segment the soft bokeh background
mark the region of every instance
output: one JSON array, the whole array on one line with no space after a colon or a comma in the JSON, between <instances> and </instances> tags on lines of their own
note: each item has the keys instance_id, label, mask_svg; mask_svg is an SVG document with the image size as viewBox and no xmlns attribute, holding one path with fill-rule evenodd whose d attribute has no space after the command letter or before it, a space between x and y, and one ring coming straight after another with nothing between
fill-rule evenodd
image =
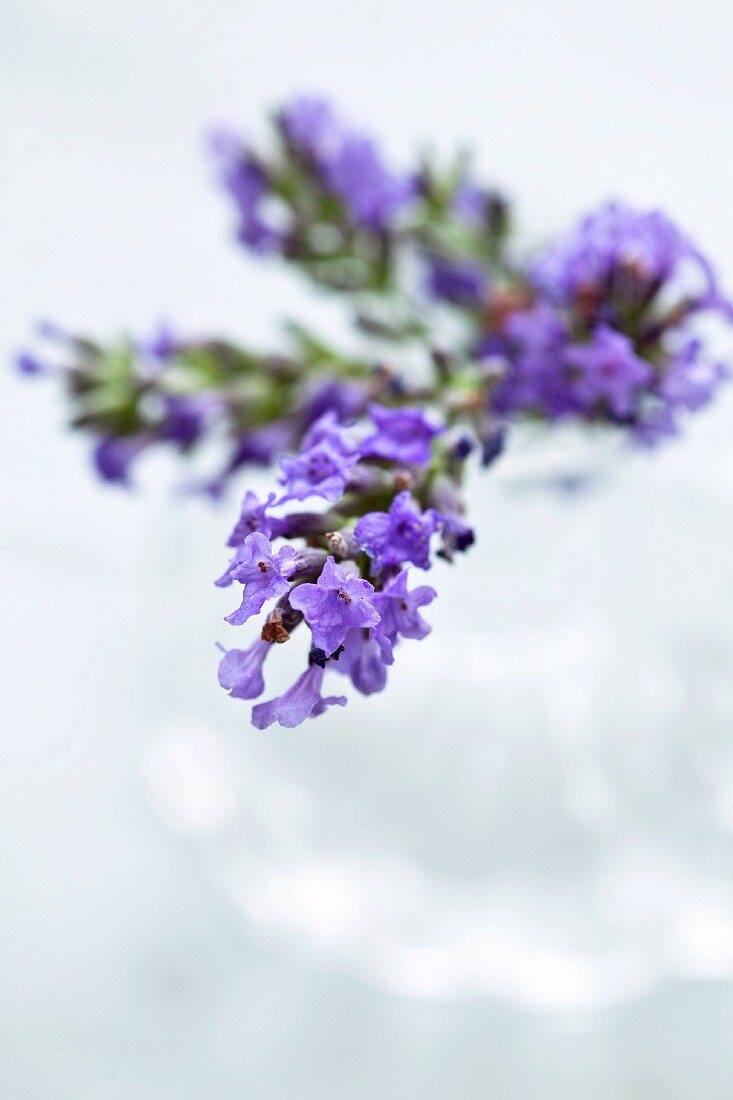
<instances>
[{"instance_id":1,"label":"soft bokeh background","mask_svg":"<svg viewBox=\"0 0 733 1100\"><path fill-rule=\"evenodd\" d=\"M472 489L482 540L472 558L440 576L433 637L406 659L391 690L297 736L253 737L244 711L220 696L212 647L225 607L206 582L217 573L229 514L167 496L168 467L155 464L134 497L99 488L88 469L84 444L64 436L59 395L2 372L2 733L0 737L0 1092L10 1100L179 1100L184 1097L425 1098L727 1100L733 1093L729 1022L733 1016L733 748L730 394L660 457L612 463L581 443L580 458L609 471L591 496L570 502L530 486L558 457L541 443ZM212 117L259 126L264 109L293 90L322 88L399 152L424 143L476 145L481 170L516 196L527 241L539 239L609 194L664 207L695 234L733 284L730 15L709 0L681 10L659 2L455 3L439 8L415 2L289 3L0 0L0 253L3 259L0 354L7 361L39 314L102 333L170 318L194 332L215 329L267 341L278 315L323 308L288 274L249 263L229 243L227 208L208 177L200 135Z\"/></svg>"}]
</instances>

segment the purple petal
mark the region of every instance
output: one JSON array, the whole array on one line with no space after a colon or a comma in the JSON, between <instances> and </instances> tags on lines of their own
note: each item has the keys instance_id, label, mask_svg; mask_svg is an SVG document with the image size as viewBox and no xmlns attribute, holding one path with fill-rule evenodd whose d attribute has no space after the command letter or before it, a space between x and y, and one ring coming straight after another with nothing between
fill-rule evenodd
<instances>
[{"instance_id":1,"label":"purple petal","mask_svg":"<svg viewBox=\"0 0 733 1100\"><path fill-rule=\"evenodd\" d=\"M255 705L252 712L252 724L259 729L264 729L276 722L287 728L295 728L309 717L321 714L329 706L334 705L345 706L347 701L344 696L334 696L322 698L320 694L324 673L323 669L314 664L308 668L284 694L270 701Z\"/></svg>"},{"instance_id":2,"label":"purple petal","mask_svg":"<svg viewBox=\"0 0 733 1100\"><path fill-rule=\"evenodd\" d=\"M262 673L262 666L271 648L270 644L258 638L247 650L233 649L226 651L219 664L218 671L219 684L234 698L251 699L258 697L264 689L264 679Z\"/></svg>"}]
</instances>

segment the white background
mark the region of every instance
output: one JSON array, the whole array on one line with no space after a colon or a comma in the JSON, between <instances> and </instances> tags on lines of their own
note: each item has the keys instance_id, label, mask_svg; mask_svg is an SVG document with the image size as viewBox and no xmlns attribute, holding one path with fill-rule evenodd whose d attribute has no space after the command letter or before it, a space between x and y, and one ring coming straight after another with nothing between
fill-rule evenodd
<instances>
[{"instance_id":1,"label":"white background","mask_svg":"<svg viewBox=\"0 0 733 1100\"><path fill-rule=\"evenodd\" d=\"M310 969L251 943L186 848L165 831L148 806L137 767L144 724L164 720L172 691L195 691L218 708L207 630L173 676L164 613L190 599L205 618L208 591L189 598L190 575L162 556L156 529L176 524L176 511L157 490L131 498L99 488L88 471L84 445L62 434L63 408L52 387L20 381L7 370L1 374L2 689L0 883L0 1081L7 1100L182 1100L189 1097L438 1098L729 1098L733 1093L728 1027L733 997L726 982L669 983L630 1006L588 1018L544 1017L496 1001L436 1005L387 997L343 975ZM461 142L477 147L481 172L515 195L528 241L562 228L579 211L612 194L665 208L692 232L733 282L731 18L723 4L601 3L364 3L143 2L139 0L0 0L1 359L7 362L39 315L103 334L168 318L195 332L214 329L265 341L278 314L303 312L308 300L297 280L247 262L230 243L227 205L211 186L201 136L211 119L228 119L258 130L265 109L295 90L322 90L380 136L396 157L429 141L447 153ZM702 445L702 427L681 445L670 471L706 461L712 476L730 461L721 447L732 421L730 402L714 419L717 450ZM209 576L216 575L225 520L191 503ZM169 670L157 696L137 701L139 663L160 661Z\"/></svg>"}]
</instances>

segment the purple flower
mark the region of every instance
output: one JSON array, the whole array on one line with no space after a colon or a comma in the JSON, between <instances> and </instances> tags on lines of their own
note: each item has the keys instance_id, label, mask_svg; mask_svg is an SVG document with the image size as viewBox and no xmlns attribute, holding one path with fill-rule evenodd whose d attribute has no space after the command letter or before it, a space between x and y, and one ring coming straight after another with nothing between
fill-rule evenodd
<instances>
[{"instance_id":1,"label":"purple flower","mask_svg":"<svg viewBox=\"0 0 733 1100\"><path fill-rule=\"evenodd\" d=\"M315 496L331 502L336 500L343 494L355 463L354 456L345 454L330 443L324 440L295 456L282 458L280 463L284 476L281 480L287 491L278 503L294 500L303 500Z\"/></svg>"},{"instance_id":2,"label":"purple flower","mask_svg":"<svg viewBox=\"0 0 733 1100\"><path fill-rule=\"evenodd\" d=\"M632 430L634 441L643 447L654 448L663 442L679 434L679 424L674 410L668 406L658 404L643 411L639 418L633 423Z\"/></svg>"},{"instance_id":3,"label":"purple flower","mask_svg":"<svg viewBox=\"0 0 733 1100\"><path fill-rule=\"evenodd\" d=\"M387 679L387 667L393 663L393 647L401 637L420 639L428 634L432 628L420 616L419 609L433 601L436 595L435 590L428 586L419 586L412 591L407 590L407 571L403 570L385 586L383 590L374 594L373 601L381 616L380 622L372 629L350 629L345 636L343 651L334 667L336 671L350 676L353 684L365 696L383 690Z\"/></svg>"},{"instance_id":4,"label":"purple flower","mask_svg":"<svg viewBox=\"0 0 733 1100\"><path fill-rule=\"evenodd\" d=\"M438 475L432 482L429 499L440 524L442 545L438 555L451 562L455 551L464 552L476 541L474 531L463 519L463 506L456 483L447 475Z\"/></svg>"},{"instance_id":5,"label":"purple flower","mask_svg":"<svg viewBox=\"0 0 733 1100\"><path fill-rule=\"evenodd\" d=\"M424 465L429 461L431 453L431 440L443 430L424 409L416 407L405 407L394 409L388 409L373 403L369 408L369 413L377 428L377 432L364 440L360 449L363 456L375 456L407 464Z\"/></svg>"},{"instance_id":6,"label":"purple flower","mask_svg":"<svg viewBox=\"0 0 733 1100\"><path fill-rule=\"evenodd\" d=\"M306 424L314 424L324 413L332 412L337 422L347 421L355 418L361 414L366 404L369 387L363 381L343 379L327 379L318 383L304 401L301 412L302 421Z\"/></svg>"},{"instance_id":7,"label":"purple flower","mask_svg":"<svg viewBox=\"0 0 733 1100\"><path fill-rule=\"evenodd\" d=\"M324 712L326 708L332 705L345 706L347 701L344 696L321 697L321 693L324 671L319 665L313 664L301 675L294 685L281 696L273 700L258 704L252 709L252 724L258 729L266 729L275 722L286 728L295 728L309 717L315 717Z\"/></svg>"},{"instance_id":8,"label":"purple flower","mask_svg":"<svg viewBox=\"0 0 733 1100\"><path fill-rule=\"evenodd\" d=\"M175 334L172 328L165 324L160 324L151 337L140 342L139 349L141 353L161 362L168 362L177 354L181 347L181 340Z\"/></svg>"},{"instance_id":9,"label":"purple flower","mask_svg":"<svg viewBox=\"0 0 733 1100\"><path fill-rule=\"evenodd\" d=\"M455 552L466 552L475 542L475 531L463 518L459 512L441 513L436 511L441 527L442 545L438 555L451 562Z\"/></svg>"},{"instance_id":10,"label":"purple flower","mask_svg":"<svg viewBox=\"0 0 733 1100\"><path fill-rule=\"evenodd\" d=\"M325 443L346 457L357 458L359 450L353 441L351 430L342 424L338 412L334 409L327 409L311 424L302 441L302 450L308 450L320 444Z\"/></svg>"},{"instance_id":11,"label":"purple flower","mask_svg":"<svg viewBox=\"0 0 733 1100\"><path fill-rule=\"evenodd\" d=\"M578 404L569 387L564 364L564 352L568 339L567 326L555 308L543 301L532 308L513 312L505 323L506 348L505 373L493 391L491 400L493 409L502 414L520 411L532 411L541 413L553 419L578 410Z\"/></svg>"},{"instance_id":12,"label":"purple flower","mask_svg":"<svg viewBox=\"0 0 733 1100\"><path fill-rule=\"evenodd\" d=\"M410 561L425 570L430 567L430 538L439 526L439 519L431 508L422 513L409 491L405 490L395 497L389 511L368 513L359 519L354 530L355 539L372 559L376 570Z\"/></svg>"},{"instance_id":13,"label":"purple flower","mask_svg":"<svg viewBox=\"0 0 733 1100\"><path fill-rule=\"evenodd\" d=\"M460 219L469 223L481 223L485 218L489 197L484 189L464 179L457 186L454 192L452 202L452 211Z\"/></svg>"},{"instance_id":14,"label":"purple flower","mask_svg":"<svg viewBox=\"0 0 733 1100\"><path fill-rule=\"evenodd\" d=\"M503 195L494 190L488 190L478 186L467 180L463 180L457 185L453 195L451 207L454 217L470 226L480 228L492 236L500 236L507 230L509 215L509 205Z\"/></svg>"},{"instance_id":15,"label":"purple flower","mask_svg":"<svg viewBox=\"0 0 733 1100\"><path fill-rule=\"evenodd\" d=\"M41 338L56 342L65 342L71 340L70 333L62 326L53 320L48 318L43 318L38 320L35 326L36 332Z\"/></svg>"},{"instance_id":16,"label":"purple flower","mask_svg":"<svg viewBox=\"0 0 733 1100\"><path fill-rule=\"evenodd\" d=\"M341 566L336 564L333 557L329 556L316 583L303 583L294 588L290 596L290 603L293 608L302 611L313 635L314 646L324 651L327 656L333 654L343 642L349 628L375 626L380 618L371 600L375 588L367 581L356 577Z\"/></svg>"},{"instance_id":17,"label":"purple flower","mask_svg":"<svg viewBox=\"0 0 733 1100\"><path fill-rule=\"evenodd\" d=\"M272 504L275 499L275 493L270 493L265 501L260 503L255 492L247 491L243 500L239 517L226 544L231 547L238 547L250 533L259 532L271 539L279 534L282 521L267 515L267 510Z\"/></svg>"},{"instance_id":18,"label":"purple flower","mask_svg":"<svg viewBox=\"0 0 733 1100\"><path fill-rule=\"evenodd\" d=\"M701 357L703 346L700 340L690 340L671 359L666 367L658 389L660 396L672 407L696 411L708 403L721 383L730 377L730 372L724 364L708 361Z\"/></svg>"},{"instance_id":19,"label":"purple flower","mask_svg":"<svg viewBox=\"0 0 733 1100\"><path fill-rule=\"evenodd\" d=\"M613 415L624 419L633 413L639 390L651 380L653 372L650 365L635 354L633 342L629 338L602 324L595 330L591 343L570 347L566 353L566 361L579 373L571 388L585 411L593 412L599 402L605 402Z\"/></svg>"},{"instance_id":20,"label":"purple flower","mask_svg":"<svg viewBox=\"0 0 733 1100\"><path fill-rule=\"evenodd\" d=\"M324 186L341 199L355 223L376 230L386 228L394 216L415 194L413 181L395 175L385 166L375 145L369 138L348 129L337 117L328 103L316 97L303 96L295 99L282 110L279 121L286 138L302 156L309 160Z\"/></svg>"},{"instance_id":21,"label":"purple flower","mask_svg":"<svg viewBox=\"0 0 733 1100\"><path fill-rule=\"evenodd\" d=\"M241 434L236 441L234 450L227 465L226 474L232 473L244 465L270 466L277 455L293 444L293 425L285 419L274 421L261 427L249 429Z\"/></svg>"},{"instance_id":22,"label":"purple flower","mask_svg":"<svg viewBox=\"0 0 733 1100\"><path fill-rule=\"evenodd\" d=\"M527 356L544 355L549 350L553 351L564 346L568 337L567 326L558 311L546 302L540 301L532 308L511 312L505 323L505 332L511 343L520 349Z\"/></svg>"},{"instance_id":23,"label":"purple flower","mask_svg":"<svg viewBox=\"0 0 733 1100\"><path fill-rule=\"evenodd\" d=\"M654 447L665 440L678 434L680 413L697 411L710 401L718 386L730 377L730 372L724 364L709 361L702 357L703 345L699 340L690 340L674 353L663 367L653 395L645 395L640 411L635 419L632 428L635 440L643 446Z\"/></svg>"},{"instance_id":24,"label":"purple flower","mask_svg":"<svg viewBox=\"0 0 733 1100\"><path fill-rule=\"evenodd\" d=\"M421 639L431 632L431 626L420 616L419 609L431 603L436 597L437 593L431 586L419 585L411 591L408 590L408 570L401 571L385 585L384 589L375 595L374 602L381 616L381 620L375 632L379 641L387 643L390 648L396 643L399 637L414 639Z\"/></svg>"},{"instance_id":25,"label":"purple flower","mask_svg":"<svg viewBox=\"0 0 733 1100\"><path fill-rule=\"evenodd\" d=\"M384 229L400 209L415 196L415 187L413 181L397 176L388 170L381 159L372 140L355 133L345 135L333 157L323 164L322 171L326 185L343 200L354 222L372 229Z\"/></svg>"},{"instance_id":26,"label":"purple flower","mask_svg":"<svg viewBox=\"0 0 733 1100\"><path fill-rule=\"evenodd\" d=\"M244 585L243 599L239 608L224 619L232 625L242 625L249 618L260 611L266 601L284 594L289 590L289 583L283 574L287 564L295 555L294 547L284 546L274 554L269 539L260 532L254 532L246 536L242 545L236 552L225 574L215 583L219 586L225 586L236 580Z\"/></svg>"},{"instance_id":27,"label":"purple flower","mask_svg":"<svg viewBox=\"0 0 733 1100\"><path fill-rule=\"evenodd\" d=\"M607 319L613 315L612 302L643 302L648 305L664 284L674 278L684 278L683 263L695 269L697 287L692 288L696 308L727 307L719 294L710 265L700 252L669 218L659 211L644 212L619 202L610 202L589 215L577 226L553 244L534 265L531 275L536 285L557 300L572 303L581 295L596 294L598 298L598 316Z\"/></svg>"},{"instance_id":28,"label":"purple flower","mask_svg":"<svg viewBox=\"0 0 733 1100\"><path fill-rule=\"evenodd\" d=\"M352 629L347 632L344 643L344 649L334 667L336 671L350 676L352 682L358 691L367 696L383 690L387 679L387 664L392 664L391 647L387 650L387 660L385 656L385 650L378 640L373 630L367 629Z\"/></svg>"},{"instance_id":29,"label":"purple flower","mask_svg":"<svg viewBox=\"0 0 733 1100\"><path fill-rule=\"evenodd\" d=\"M36 376L45 374L49 372L49 367L36 355L26 351L22 351L15 358L15 368L22 374L29 376Z\"/></svg>"},{"instance_id":30,"label":"purple flower","mask_svg":"<svg viewBox=\"0 0 733 1100\"><path fill-rule=\"evenodd\" d=\"M224 654L218 666L218 682L233 698L246 699L256 698L264 691L264 679L262 673L262 666L272 646L258 637L247 650L234 649L228 650L223 649Z\"/></svg>"},{"instance_id":31,"label":"purple flower","mask_svg":"<svg viewBox=\"0 0 733 1100\"><path fill-rule=\"evenodd\" d=\"M264 170L236 133L221 129L212 134L211 147L217 162L221 182L234 200L240 219L237 238L255 252L269 252L280 244L280 234L269 225L264 215L265 205L270 195L270 187Z\"/></svg>"},{"instance_id":32,"label":"purple flower","mask_svg":"<svg viewBox=\"0 0 733 1100\"><path fill-rule=\"evenodd\" d=\"M203 434L208 414L218 401L210 394L201 393L193 395L166 395L164 399L164 416L158 431L160 438L176 443L184 450L192 446Z\"/></svg>"},{"instance_id":33,"label":"purple flower","mask_svg":"<svg viewBox=\"0 0 733 1100\"><path fill-rule=\"evenodd\" d=\"M340 126L333 110L328 102L320 98L312 96L298 96L281 110L279 117L280 125L287 139L300 153L318 161L328 157L340 138Z\"/></svg>"},{"instance_id":34,"label":"purple flower","mask_svg":"<svg viewBox=\"0 0 733 1100\"><path fill-rule=\"evenodd\" d=\"M122 437L104 437L96 445L93 452L93 462L98 473L106 481L119 484L128 487L130 483L130 468L131 464L141 451L150 444L151 438L147 433Z\"/></svg>"},{"instance_id":35,"label":"purple flower","mask_svg":"<svg viewBox=\"0 0 733 1100\"><path fill-rule=\"evenodd\" d=\"M468 259L462 260L451 260L434 255L427 260L427 292L434 298L462 306L475 307L483 301L488 284L487 274L483 265L477 261Z\"/></svg>"}]
</instances>

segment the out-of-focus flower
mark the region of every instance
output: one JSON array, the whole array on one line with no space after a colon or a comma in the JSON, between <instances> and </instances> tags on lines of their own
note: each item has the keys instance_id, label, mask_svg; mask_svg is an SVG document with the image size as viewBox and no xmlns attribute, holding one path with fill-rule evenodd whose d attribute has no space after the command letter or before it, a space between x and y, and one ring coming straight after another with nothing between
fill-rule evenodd
<instances>
[{"instance_id":1,"label":"out-of-focus flower","mask_svg":"<svg viewBox=\"0 0 733 1100\"><path fill-rule=\"evenodd\" d=\"M200 438L205 429L207 415L211 410L215 400L210 394L188 395L171 395L163 397L164 413L158 432L160 438L177 444L184 449L190 446Z\"/></svg>"},{"instance_id":2,"label":"out-of-focus flower","mask_svg":"<svg viewBox=\"0 0 733 1100\"><path fill-rule=\"evenodd\" d=\"M442 544L439 555L446 560L452 561L454 553L467 551L475 542L475 533L471 525L467 523L463 515L464 507L456 486L452 480L444 476L438 476L433 481L430 492L430 502L439 524Z\"/></svg>"},{"instance_id":3,"label":"out-of-focus flower","mask_svg":"<svg viewBox=\"0 0 733 1100\"><path fill-rule=\"evenodd\" d=\"M238 238L253 251L260 252L270 251L278 247L281 241L281 234L267 220L265 210L270 191L269 182L262 166L237 134L231 130L219 129L211 135L211 148L214 155L221 182L234 201L239 217Z\"/></svg>"},{"instance_id":4,"label":"out-of-focus flower","mask_svg":"<svg viewBox=\"0 0 733 1100\"><path fill-rule=\"evenodd\" d=\"M278 121L288 141L301 153L318 162L325 160L334 150L340 140L341 128L332 106L325 100L319 97L306 95L296 97L283 106L278 115Z\"/></svg>"},{"instance_id":5,"label":"out-of-focus flower","mask_svg":"<svg viewBox=\"0 0 733 1100\"><path fill-rule=\"evenodd\" d=\"M438 256L427 257L427 291L430 296L459 306L476 307L484 300L488 285L488 276L485 266L477 261L452 259Z\"/></svg>"},{"instance_id":6,"label":"out-of-focus flower","mask_svg":"<svg viewBox=\"0 0 733 1100\"><path fill-rule=\"evenodd\" d=\"M399 210L414 197L415 191L412 181L392 173L384 164L373 141L366 137L356 134L347 134L333 158L323 166L324 176L328 186L343 200L355 222L377 230L389 224Z\"/></svg>"},{"instance_id":7,"label":"out-of-focus flower","mask_svg":"<svg viewBox=\"0 0 733 1100\"><path fill-rule=\"evenodd\" d=\"M373 403L369 408L369 413L378 430L363 441L360 448L362 455L380 457L399 463L424 465L429 461L431 452L431 440L444 429L436 421L434 416L422 408L405 406L393 409L389 409Z\"/></svg>"},{"instance_id":8,"label":"out-of-focus flower","mask_svg":"<svg viewBox=\"0 0 733 1100\"><path fill-rule=\"evenodd\" d=\"M130 485L132 461L153 441L147 433L139 435L118 437L112 436L103 438L96 444L93 454L93 461L98 473L106 481L116 483L126 486Z\"/></svg>"},{"instance_id":9,"label":"out-of-focus flower","mask_svg":"<svg viewBox=\"0 0 733 1100\"><path fill-rule=\"evenodd\" d=\"M325 100L315 97L301 96L286 104L278 116L283 133L296 152L309 162L324 186L342 201L354 223L377 231L388 226L400 209L415 196L415 187L411 179L397 175L387 167L374 142L368 137L347 127Z\"/></svg>"},{"instance_id":10,"label":"out-of-focus flower","mask_svg":"<svg viewBox=\"0 0 733 1100\"><path fill-rule=\"evenodd\" d=\"M542 301L530 309L516 311L506 319L503 338L504 372L490 394L493 409L504 415L520 412L538 412L552 419L578 410L578 402L568 383L564 357L569 337L567 325L554 307Z\"/></svg>"},{"instance_id":11,"label":"out-of-focus flower","mask_svg":"<svg viewBox=\"0 0 733 1100\"><path fill-rule=\"evenodd\" d=\"M276 493L270 493L265 501L261 502L253 491L247 491L243 500L239 517L227 542L228 547L239 547L248 535L258 531L270 539L278 533L281 522L268 514L268 510L276 499Z\"/></svg>"},{"instance_id":12,"label":"out-of-focus flower","mask_svg":"<svg viewBox=\"0 0 733 1100\"><path fill-rule=\"evenodd\" d=\"M22 374L30 376L42 375L48 372L49 368L40 357L27 351L19 353L15 359L15 365L17 370Z\"/></svg>"},{"instance_id":13,"label":"out-of-focus flower","mask_svg":"<svg viewBox=\"0 0 733 1100\"><path fill-rule=\"evenodd\" d=\"M694 412L703 407L711 400L720 384L730 378L730 372L726 365L720 362L711 361L706 357L703 342L697 338L688 342L671 357L658 387L658 393L671 408L682 408Z\"/></svg>"},{"instance_id":14,"label":"out-of-focus flower","mask_svg":"<svg viewBox=\"0 0 733 1100\"><path fill-rule=\"evenodd\" d=\"M339 423L351 421L362 413L367 403L369 388L363 381L347 379L328 379L318 383L305 397L302 405L301 416L304 424L311 424L327 413L332 414Z\"/></svg>"},{"instance_id":15,"label":"out-of-focus flower","mask_svg":"<svg viewBox=\"0 0 733 1100\"><path fill-rule=\"evenodd\" d=\"M155 330L150 337L139 341L139 350L143 355L147 355L162 363L170 361L178 352L182 344L181 339L169 325L161 323Z\"/></svg>"},{"instance_id":16,"label":"out-of-focus flower","mask_svg":"<svg viewBox=\"0 0 733 1100\"><path fill-rule=\"evenodd\" d=\"M680 280L680 290L689 300L688 307L703 308L717 307L723 304L710 264L690 239L661 211L641 211L620 202L611 202L585 217L579 225L551 245L532 267L531 274L534 283L554 300L577 306L598 319L611 322L622 320L629 309L640 304L646 306L673 280Z\"/></svg>"},{"instance_id":17,"label":"out-of-focus flower","mask_svg":"<svg viewBox=\"0 0 733 1100\"><path fill-rule=\"evenodd\" d=\"M573 391L583 409L593 411L600 402L604 403L615 417L626 418L633 413L641 388L648 384L653 375L651 365L636 355L632 341L622 334L614 331L607 326L601 325L595 330L589 344L571 346L566 350L565 361L573 370L575 377L572 386Z\"/></svg>"}]
</instances>

